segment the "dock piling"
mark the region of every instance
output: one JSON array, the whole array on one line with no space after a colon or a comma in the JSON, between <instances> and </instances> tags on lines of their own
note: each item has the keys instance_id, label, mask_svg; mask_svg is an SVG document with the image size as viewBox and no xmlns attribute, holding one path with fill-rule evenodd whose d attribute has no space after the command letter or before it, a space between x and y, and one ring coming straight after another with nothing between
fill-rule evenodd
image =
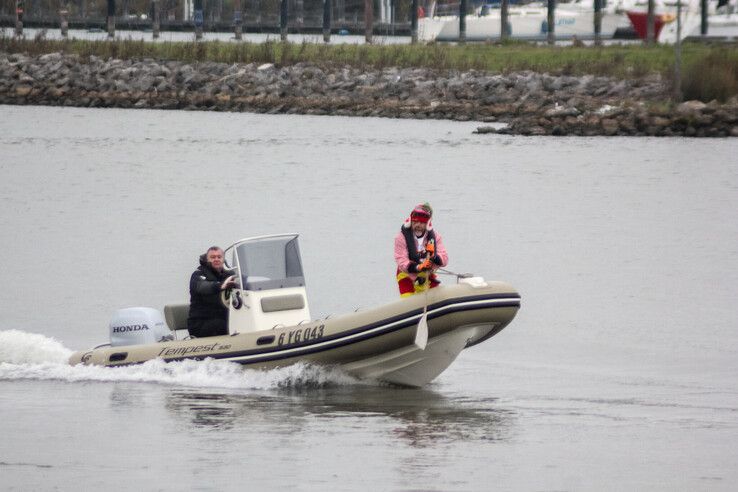
<instances>
[{"instance_id":1,"label":"dock piling","mask_svg":"<svg viewBox=\"0 0 738 492\"><path fill-rule=\"evenodd\" d=\"M203 5L202 0L194 0L193 18L195 30L195 40L201 40L203 36L203 26L204 22Z\"/></svg>"},{"instance_id":2,"label":"dock piling","mask_svg":"<svg viewBox=\"0 0 738 492\"><path fill-rule=\"evenodd\" d=\"M115 37L115 8L116 10L115 0L107 0L107 28L108 38L111 39Z\"/></svg>"},{"instance_id":3,"label":"dock piling","mask_svg":"<svg viewBox=\"0 0 738 492\"><path fill-rule=\"evenodd\" d=\"M280 38L282 42L286 42L288 37L288 0L280 0Z\"/></svg>"},{"instance_id":4,"label":"dock piling","mask_svg":"<svg viewBox=\"0 0 738 492\"><path fill-rule=\"evenodd\" d=\"M500 9L501 16L500 35L501 42L506 40L511 36L511 32L509 21L509 0L501 0Z\"/></svg>"},{"instance_id":5,"label":"dock piling","mask_svg":"<svg viewBox=\"0 0 738 492\"><path fill-rule=\"evenodd\" d=\"M595 46L601 46L602 44L601 28L602 24L602 0L594 0L594 42Z\"/></svg>"},{"instance_id":6,"label":"dock piling","mask_svg":"<svg viewBox=\"0 0 738 492\"><path fill-rule=\"evenodd\" d=\"M323 39L325 43L330 43L331 27L331 0L323 0Z\"/></svg>"},{"instance_id":7,"label":"dock piling","mask_svg":"<svg viewBox=\"0 0 738 492\"><path fill-rule=\"evenodd\" d=\"M239 41L242 40L242 19L241 0L234 0L234 8L233 17L234 33L235 39Z\"/></svg>"},{"instance_id":8,"label":"dock piling","mask_svg":"<svg viewBox=\"0 0 738 492\"><path fill-rule=\"evenodd\" d=\"M459 6L459 37L458 41L460 44L464 44L466 40L466 18L467 4L467 0L461 0Z\"/></svg>"},{"instance_id":9,"label":"dock piling","mask_svg":"<svg viewBox=\"0 0 738 492\"><path fill-rule=\"evenodd\" d=\"M23 36L23 24L24 4L23 0L16 0L15 19L15 35L21 37L19 36Z\"/></svg>"},{"instance_id":10,"label":"dock piling","mask_svg":"<svg viewBox=\"0 0 738 492\"><path fill-rule=\"evenodd\" d=\"M364 4L365 6L365 40L367 44L371 44L373 41L373 0L365 0Z\"/></svg>"},{"instance_id":11,"label":"dock piling","mask_svg":"<svg viewBox=\"0 0 738 492\"><path fill-rule=\"evenodd\" d=\"M707 0L700 0L700 11L701 15L700 32L701 36L704 36L708 34L708 7Z\"/></svg>"},{"instance_id":12,"label":"dock piling","mask_svg":"<svg viewBox=\"0 0 738 492\"><path fill-rule=\"evenodd\" d=\"M411 9L411 44L416 44L418 41L418 0L412 0Z\"/></svg>"},{"instance_id":13,"label":"dock piling","mask_svg":"<svg viewBox=\"0 0 738 492\"><path fill-rule=\"evenodd\" d=\"M158 0L152 0L152 35L153 39L158 39L160 36L160 17L159 4Z\"/></svg>"}]
</instances>

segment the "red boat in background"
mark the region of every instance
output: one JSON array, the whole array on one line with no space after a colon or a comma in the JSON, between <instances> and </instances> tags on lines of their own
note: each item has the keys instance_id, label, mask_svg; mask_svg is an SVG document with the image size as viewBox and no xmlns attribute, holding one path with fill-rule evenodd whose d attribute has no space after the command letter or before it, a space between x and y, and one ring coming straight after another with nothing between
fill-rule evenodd
<instances>
[{"instance_id":1,"label":"red boat in background","mask_svg":"<svg viewBox=\"0 0 738 492\"><path fill-rule=\"evenodd\" d=\"M626 13L638 37L645 40L647 36L647 31L648 13L643 11L627 11ZM658 40L660 32L664 25L674 21L676 18L674 14L669 14L664 13L660 14L654 14L654 39Z\"/></svg>"}]
</instances>

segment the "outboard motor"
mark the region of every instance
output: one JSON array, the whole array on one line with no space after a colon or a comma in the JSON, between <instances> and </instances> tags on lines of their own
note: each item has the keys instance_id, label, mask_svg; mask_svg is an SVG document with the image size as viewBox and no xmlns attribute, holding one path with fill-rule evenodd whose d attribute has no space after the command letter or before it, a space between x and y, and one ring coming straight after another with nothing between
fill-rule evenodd
<instances>
[{"instance_id":1,"label":"outboard motor","mask_svg":"<svg viewBox=\"0 0 738 492\"><path fill-rule=\"evenodd\" d=\"M132 307L118 310L113 316L109 325L111 346L136 345L154 343L174 339L161 313L156 309L144 307Z\"/></svg>"}]
</instances>

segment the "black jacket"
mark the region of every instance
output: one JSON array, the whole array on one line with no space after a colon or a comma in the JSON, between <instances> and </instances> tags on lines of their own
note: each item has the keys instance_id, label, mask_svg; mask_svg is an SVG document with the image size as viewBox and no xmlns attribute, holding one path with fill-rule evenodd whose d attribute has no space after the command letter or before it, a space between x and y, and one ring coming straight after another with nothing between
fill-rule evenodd
<instances>
[{"instance_id":1,"label":"black jacket","mask_svg":"<svg viewBox=\"0 0 738 492\"><path fill-rule=\"evenodd\" d=\"M227 310L220 301L221 284L233 273L225 269L221 272L217 272L208 265L205 259L205 254L200 257L200 266L192 273L189 286L190 296L190 306L188 320L188 324L194 320L221 319L227 319Z\"/></svg>"}]
</instances>

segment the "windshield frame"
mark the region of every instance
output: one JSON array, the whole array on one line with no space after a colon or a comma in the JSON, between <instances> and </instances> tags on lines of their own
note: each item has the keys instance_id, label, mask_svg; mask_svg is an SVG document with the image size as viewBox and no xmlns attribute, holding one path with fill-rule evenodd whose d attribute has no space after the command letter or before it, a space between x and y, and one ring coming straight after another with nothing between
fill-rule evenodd
<instances>
[{"instance_id":1,"label":"windshield frame","mask_svg":"<svg viewBox=\"0 0 738 492\"><path fill-rule=\"evenodd\" d=\"M305 287L304 272L299 248L298 233L283 233L278 234L258 236L241 239L225 249L224 254L226 266L235 271L243 290L257 291L293 287ZM240 249L244 244L251 244L285 238L283 256L285 263L285 273L281 278L263 277L256 275L250 275L247 266L241 264L247 252ZM289 264L293 270L297 268L299 275L288 275ZM227 260L230 256L233 264Z\"/></svg>"}]
</instances>

